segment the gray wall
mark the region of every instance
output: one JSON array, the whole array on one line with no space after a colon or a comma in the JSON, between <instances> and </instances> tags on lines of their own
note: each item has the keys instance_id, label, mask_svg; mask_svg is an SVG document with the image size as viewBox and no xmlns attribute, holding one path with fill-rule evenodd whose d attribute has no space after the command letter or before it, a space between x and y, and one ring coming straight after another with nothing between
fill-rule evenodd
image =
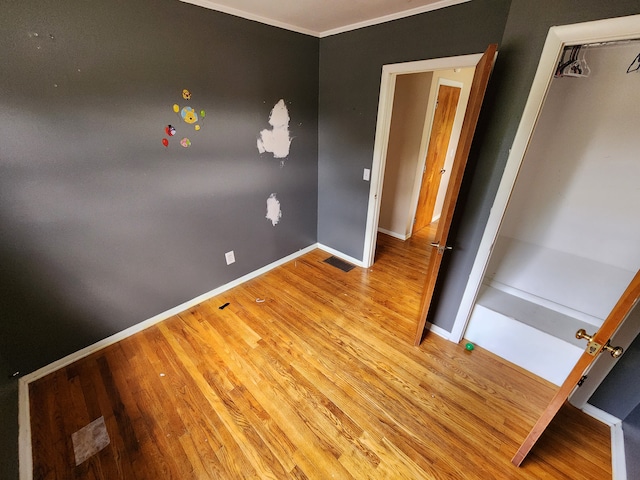
<instances>
[{"instance_id":1,"label":"gray wall","mask_svg":"<svg viewBox=\"0 0 640 480\"><path fill-rule=\"evenodd\" d=\"M616 363L614 367L589 400L589 403L609 413L622 420L626 419L635 408L640 407L640 383L638 379L640 372L640 334L626 350L624 354ZM637 423L638 428L640 428L640 423Z\"/></svg>"},{"instance_id":2,"label":"gray wall","mask_svg":"<svg viewBox=\"0 0 640 480\"><path fill-rule=\"evenodd\" d=\"M3 374L0 377L0 478L8 480L18 480L18 475L18 383L16 378L11 378ZM5 363L0 351L0 367L3 373L6 369Z\"/></svg>"},{"instance_id":3,"label":"gray wall","mask_svg":"<svg viewBox=\"0 0 640 480\"><path fill-rule=\"evenodd\" d=\"M489 43L500 43L510 3L510 0L474 0L469 3L321 39L320 48L319 153L318 242L358 259L362 259L370 183L362 180L363 168L371 168L373 151L382 66L388 64L483 52Z\"/></svg>"},{"instance_id":4,"label":"gray wall","mask_svg":"<svg viewBox=\"0 0 640 480\"><path fill-rule=\"evenodd\" d=\"M98 1L16 1L3 1L0 43L2 70L0 81L0 260L3 265L0 334L0 346L10 372L26 373L222 285L316 242L317 214L317 147L318 39L170 0ZM260 154L255 143L260 131L268 127L269 112L280 98L286 101L291 119L292 146L284 166L269 153ZM176 104L207 112L199 132L181 120L172 108ZM276 192L284 215L276 227L265 218L267 197ZM166 149L161 142L166 124L173 124L179 130ZM224 253L234 249L237 263L226 267ZM185 149L177 142L187 134L193 145ZM181 93L186 87L192 94L191 102L183 99Z\"/></svg>"},{"instance_id":5,"label":"gray wall","mask_svg":"<svg viewBox=\"0 0 640 480\"><path fill-rule=\"evenodd\" d=\"M36 1L4 0L0 17L0 225L0 262L2 269L0 296L0 379L19 370L22 375L317 242L317 113L319 40L171 0L82 1ZM17 471L17 389L15 380L0 381L0 436L3 440L0 478L14 478ZM256 143L260 131L267 128L270 111L281 98L287 102L294 140L284 166L270 154L259 154ZM172 109L174 103L207 112L199 132L182 121ZM267 198L274 192L280 201L283 215L278 226L265 219ZM177 127L167 149L161 143L167 123ZM224 252L234 249L237 263L226 267ZM178 140L188 135L193 145L182 148ZM191 102L181 98L185 88L192 92Z\"/></svg>"},{"instance_id":6,"label":"gray wall","mask_svg":"<svg viewBox=\"0 0 640 480\"><path fill-rule=\"evenodd\" d=\"M640 478L640 459L637 454L640 448L640 383L638 379L640 368L640 334L626 350L624 354L616 363L612 370L589 400L589 403L609 413L622 420L622 427L624 436L628 479L635 479ZM637 325L638 315L631 319ZM615 341L611 341L615 345Z\"/></svg>"}]
</instances>

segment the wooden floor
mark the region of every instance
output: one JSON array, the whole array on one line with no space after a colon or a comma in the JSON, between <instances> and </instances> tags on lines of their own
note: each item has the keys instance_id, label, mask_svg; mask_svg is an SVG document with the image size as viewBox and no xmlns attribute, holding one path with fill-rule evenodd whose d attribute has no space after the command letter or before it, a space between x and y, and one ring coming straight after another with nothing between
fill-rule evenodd
<instances>
[{"instance_id":1,"label":"wooden floor","mask_svg":"<svg viewBox=\"0 0 640 480\"><path fill-rule=\"evenodd\" d=\"M430 333L420 347L411 347L429 247L428 229L405 243L381 234L376 262L371 269L356 268L346 273L322 261L330 255L315 251L30 384L34 478L39 479L332 479L611 479L609 429L567 406L520 469L510 465L511 457L554 392L554 386L476 347L472 352ZM76 468L71 434L103 415L111 444Z\"/></svg>"}]
</instances>

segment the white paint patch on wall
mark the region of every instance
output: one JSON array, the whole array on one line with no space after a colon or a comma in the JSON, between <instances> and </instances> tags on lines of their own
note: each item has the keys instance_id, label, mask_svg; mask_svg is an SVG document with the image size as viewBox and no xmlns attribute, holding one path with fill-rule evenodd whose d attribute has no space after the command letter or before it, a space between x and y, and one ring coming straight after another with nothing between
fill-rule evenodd
<instances>
[{"instance_id":1,"label":"white paint patch on wall","mask_svg":"<svg viewBox=\"0 0 640 480\"><path fill-rule=\"evenodd\" d=\"M269 123L272 127L272 130L266 129L261 131L257 143L257 147L260 153L268 152L273 153L274 158L286 158L289 153L291 141L289 129L289 123L290 119L288 111L283 98L272 108L269 119Z\"/></svg>"},{"instance_id":2,"label":"white paint patch on wall","mask_svg":"<svg viewBox=\"0 0 640 480\"><path fill-rule=\"evenodd\" d=\"M277 198L275 193L272 193L267 200L267 209L266 218L271 220L273 227L277 224L282 216L281 206L279 201Z\"/></svg>"}]
</instances>

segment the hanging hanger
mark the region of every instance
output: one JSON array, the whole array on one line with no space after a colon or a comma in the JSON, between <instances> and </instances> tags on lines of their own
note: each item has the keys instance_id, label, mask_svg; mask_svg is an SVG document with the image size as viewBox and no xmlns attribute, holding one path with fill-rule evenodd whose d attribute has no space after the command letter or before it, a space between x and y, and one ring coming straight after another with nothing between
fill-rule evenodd
<instances>
[{"instance_id":1,"label":"hanging hanger","mask_svg":"<svg viewBox=\"0 0 640 480\"><path fill-rule=\"evenodd\" d=\"M638 54L631 63L628 68L626 73L630 73L638 71L640 71L640 54Z\"/></svg>"},{"instance_id":2,"label":"hanging hanger","mask_svg":"<svg viewBox=\"0 0 640 480\"><path fill-rule=\"evenodd\" d=\"M583 46L577 45L579 46L566 47L563 53L563 57L556 70L555 77L573 76L574 77L585 77L590 74L590 70L586 62L585 55L586 50ZM564 55L570 51L569 57L567 61L564 61Z\"/></svg>"},{"instance_id":3,"label":"hanging hanger","mask_svg":"<svg viewBox=\"0 0 640 480\"><path fill-rule=\"evenodd\" d=\"M590 73L590 69L587 64L585 56L586 54L586 46L574 46L572 49L570 60L562 70L562 76L581 77L588 77Z\"/></svg>"},{"instance_id":4,"label":"hanging hanger","mask_svg":"<svg viewBox=\"0 0 640 480\"><path fill-rule=\"evenodd\" d=\"M586 57L587 47L584 47L580 49L580 57L578 61L580 64L582 71L582 76L587 78L590 74L590 68L587 63L586 61Z\"/></svg>"},{"instance_id":5,"label":"hanging hanger","mask_svg":"<svg viewBox=\"0 0 640 480\"><path fill-rule=\"evenodd\" d=\"M566 68L570 66L574 61L574 57L575 47L566 47L563 51L562 57L555 74L556 77L560 77L564 76L564 72ZM564 56L570 49L571 51L568 61L564 61Z\"/></svg>"}]
</instances>

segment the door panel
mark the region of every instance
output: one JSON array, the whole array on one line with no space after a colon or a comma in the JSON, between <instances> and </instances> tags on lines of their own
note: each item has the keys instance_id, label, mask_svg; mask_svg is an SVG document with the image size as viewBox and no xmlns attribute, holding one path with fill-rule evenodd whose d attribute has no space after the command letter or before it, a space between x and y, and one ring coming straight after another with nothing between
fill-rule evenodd
<instances>
[{"instance_id":1,"label":"door panel","mask_svg":"<svg viewBox=\"0 0 640 480\"><path fill-rule=\"evenodd\" d=\"M431 223L436 199L440 184L441 172L444 166L449 145L459 98L461 92L461 88L444 85L440 85L438 92L425 163L425 168L422 178L415 223L413 231L418 231Z\"/></svg>"},{"instance_id":2,"label":"door panel","mask_svg":"<svg viewBox=\"0 0 640 480\"><path fill-rule=\"evenodd\" d=\"M605 347L620 325L627 317L640 298L640 272L639 270L598 331L593 337L591 342L553 398L528 435L513 458L512 463L517 466L521 464L549 424L565 402L579 381L599 355L608 353L603 351ZM594 347L594 352L589 353L590 345Z\"/></svg>"},{"instance_id":3,"label":"door panel","mask_svg":"<svg viewBox=\"0 0 640 480\"><path fill-rule=\"evenodd\" d=\"M426 281L421 302L420 314L414 344L419 345L422 339L425 325L443 255L447 244L447 240L471 145L488 82L493 66L497 52L497 44L492 44L486 50L476 67L466 111L458 145L452 167L451 176L446 193L443 207L437 230L435 246L437 248L430 257Z\"/></svg>"}]
</instances>

